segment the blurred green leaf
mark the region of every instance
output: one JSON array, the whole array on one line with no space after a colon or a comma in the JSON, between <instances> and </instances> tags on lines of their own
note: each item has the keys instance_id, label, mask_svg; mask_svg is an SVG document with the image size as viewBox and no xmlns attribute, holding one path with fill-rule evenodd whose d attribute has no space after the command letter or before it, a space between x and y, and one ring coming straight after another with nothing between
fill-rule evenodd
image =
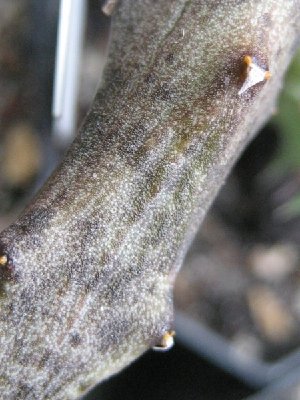
<instances>
[{"instance_id":1,"label":"blurred green leaf","mask_svg":"<svg viewBox=\"0 0 300 400\"><path fill-rule=\"evenodd\" d=\"M287 172L289 170L294 170L300 168L300 51L298 51L291 66L290 67L286 77L286 83L279 100L277 113L274 117L272 122L276 124L281 134L282 144L278 153L277 157L273 166L277 169Z\"/></svg>"},{"instance_id":2,"label":"blurred green leaf","mask_svg":"<svg viewBox=\"0 0 300 400\"><path fill-rule=\"evenodd\" d=\"M277 127L280 134L281 143L276 157L268 169L271 176L281 176L287 179L296 173L300 170L300 49L294 59L287 73L286 78L285 85L279 98L277 111L271 122ZM296 192L283 203L276 211L277 217L283 220L287 220L292 219L300 215L300 188Z\"/></svg>"}]
</instances>

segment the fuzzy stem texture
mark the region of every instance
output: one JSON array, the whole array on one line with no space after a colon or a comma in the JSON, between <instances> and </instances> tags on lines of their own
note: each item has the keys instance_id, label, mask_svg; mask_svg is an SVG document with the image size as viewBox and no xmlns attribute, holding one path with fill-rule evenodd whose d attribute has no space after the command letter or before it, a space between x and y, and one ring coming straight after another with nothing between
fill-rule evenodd
<instances>
[{"instance_id":1,"label":"fuzzy stem texture","mask_svg":"<svg viewBox=\"0 0 300 400\"><path fill-rule=\"evenodd\" d=\"M172 328L172 285L185 253L208 208L241 151L273 111L284 73L299 41L300 31L300 0L123 0L115 14L110 60L106 68L104 82L76 139L62 164L18 220L0 235L1 266L0 333L0 390L2 397L9 400L18 399L75 399L93 385L118 371L160 340L166 331ZM272 77L241 91L248 72L243 61L247 54L260 69L271 71Z\"/></svg>"}]
</instances>

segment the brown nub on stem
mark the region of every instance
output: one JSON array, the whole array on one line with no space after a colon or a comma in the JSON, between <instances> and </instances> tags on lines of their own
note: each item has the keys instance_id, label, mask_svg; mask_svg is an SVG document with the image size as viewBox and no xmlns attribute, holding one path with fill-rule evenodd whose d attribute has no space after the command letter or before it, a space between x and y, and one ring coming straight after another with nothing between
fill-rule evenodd
<instances>
[{"instance_id":1,"label":"brown nub on stem","mask_svg":"<svg viewBox=\"0 0 300 400\"><path fill-rule=\"evenodd\" d=\"M269 80L270 79L272 75L270 71L266 71L265 74L265 80Z\"/></svg>"},{"instance_id":2,"label":"brown nub on stem","mask_svg":"<svg viewBox=\"0 0 300 400\"><path fill-rule=\"evenodd\" d=\"M251 56L249 55L245 55L242 60L240 67L240 77L241 81L242 81L246 80L248 76L251 69L251 67L253 60Z\"/></svg>"},{"instance_id":3,"label":"brown nub on stem","mask_svg":"<svg viewBox=\"0 0 300 400\"><path fill-rule=\"evenodd\" d=\"M8 257L5 255L0 255L0 267L5 267L8 263Z\"/></svg>"},{"instance_id":4,"label":"brown nub on stem","mask_svg":"<svg viewBox=\"0 0 300 400\"><path fill-rule=\"evenodd\" d=\"M244 56L243 60L246 65L247 66L249 67L252 63L252 57L248 55L247 55L245 56Z\"/></svg>"}]
</instances>

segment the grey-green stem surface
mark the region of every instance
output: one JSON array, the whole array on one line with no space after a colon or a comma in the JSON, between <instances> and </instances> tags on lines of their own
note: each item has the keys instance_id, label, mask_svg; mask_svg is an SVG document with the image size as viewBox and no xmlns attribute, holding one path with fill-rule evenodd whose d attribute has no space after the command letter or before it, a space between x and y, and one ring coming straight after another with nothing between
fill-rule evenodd
<instances>
[{"instance_id":1,"label":"grey-green stem surface","mask_svg":"<svg viewBox=\"0 0 300 400\"><path fill-rule=\"evenodd\" d=\"M2 289L0 303L0 376L1 396L6 399L75 399L91 386L115 373L159 341L164 332L172 327L172 285L189 244L214 197L244 146L274 110L276 97L282 84L282 78L298 42L300 33L300 0L123 0L115 16L110 60L106 69L103 87L99 90L92 108L65 160L21 217L0 235L1 253L9 256L8 266L2 267ZM239 96L242 80L243 57L247 54L256 58L257 63L272 72L271 80L257 84Z\"/></svg>"}]
</instances>

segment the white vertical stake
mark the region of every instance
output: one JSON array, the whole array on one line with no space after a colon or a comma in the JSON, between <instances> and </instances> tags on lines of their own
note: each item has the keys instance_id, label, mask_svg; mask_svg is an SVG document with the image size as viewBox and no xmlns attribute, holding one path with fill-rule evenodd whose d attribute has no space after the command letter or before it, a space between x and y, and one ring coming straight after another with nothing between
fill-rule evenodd
<instances>
[{"instance_id":1,"label":"white vertical stake","mask_svg":"<svg viewBox=\"0 0 300 400\"><path fill-rule=\"evenodd\" d=\"M53 117L53 139L55 144L59 147L64 148L71 142L75 135L77 116L77 105L80 75L81 60L86 19L87 7L87 0L61 0L60 7L57 41L56 58L53 99L52 111Z\"/></svg>"}]
</instances>

